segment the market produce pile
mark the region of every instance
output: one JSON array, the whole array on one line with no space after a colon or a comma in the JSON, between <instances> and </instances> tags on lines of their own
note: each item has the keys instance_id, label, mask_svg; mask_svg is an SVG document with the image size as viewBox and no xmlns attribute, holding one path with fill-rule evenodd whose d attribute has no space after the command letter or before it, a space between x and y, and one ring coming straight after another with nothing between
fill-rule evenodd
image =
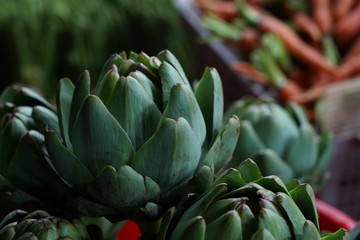
<instances>
[{"instance_id":1,"label":"market produce pile","mask_svg":"<svg viewBox=\"0 0 360 240\"><path fill-rule=\"evenodd\" d=\"M215 0L196 0L197 5L203 10L203 23L214 35L228 43L234 51L238 53L240 61L232 64L233 70L248 76L253 80L263 84L273 86L278 89L279 98L285 101L293 101L312 109L315 101L323 96L326 86L332 83L347 80L352 78L360 73L360 2L352 0L342 0L332 1L328 0L280 1L235 0L231 1Z\"/></svg>"},{"instance_id":2,"label":"market produce pile","mask_svg":"<svg viewBox=\"0 0 360 240\"><path fill-rule=\"evenodd\" d=\"M69 78L60 80L55 105L51 104L37 92L25 86L9 86L0 94L0 200L1 208L0 239L113 239L123 220L131 219L139 225L144 239L349 239L349 233L341 228L337 232L320 235L314 192L311 185L285 176L275 176L273 172L261 171L254 161L244 154L234 162L234 152L240 141L249 141L238 137L243 128L238 116L224 116L222 84L216 69L207 68L194 90L175 56L166 50L152 57L144 53L113 54L105 64L98 80L91 89L90 72L84 71L74 85ZM298 118L299 129L293 124L299 140L293 140L292 149L295 144L308 151L302 141L310 136L311 142L318 141L297 105L293 112ZM317 158L326 158L331 138L319 139L319 151L316 145L312 161L319 165ZM278 114L257 113L274 124L282 111L274 102L269 104ZM294 177L313 175L310 169L293 167ZM270 135L277 133L269 131Z\"/></svg>"}]
</instances>

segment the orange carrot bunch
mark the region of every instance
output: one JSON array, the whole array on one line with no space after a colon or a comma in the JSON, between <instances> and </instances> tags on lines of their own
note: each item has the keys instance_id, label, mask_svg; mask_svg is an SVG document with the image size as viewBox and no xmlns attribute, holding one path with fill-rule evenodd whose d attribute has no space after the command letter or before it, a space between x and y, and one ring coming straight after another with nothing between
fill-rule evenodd
<instances>
[{"instance_id":1,"label":"orange carrot bunch","mask_svg":"<svg viewBox=\"0 0 360 240\"><path fill-rule=\"evenodd\" d=\"M232 67L234 71L240 72L263 84L273 85L279 89L279 97L285 101L294 101L312 107L314 102L324 94L327 85L333 82L341 81L351 78L360 73L360 1L350 0L311 0L297 1L235 0L197 0L198 5L205 15L208 11L213 12L227 23L231 24L234 20L246 22L239 32L238 45L242 53L246 53L246 56L242 56L243 61L234 63ZM253 45L249 43L249 39L254 39ZM278 39L273 38L268 35L275 35Z\"/></svg>"}]
</instances>

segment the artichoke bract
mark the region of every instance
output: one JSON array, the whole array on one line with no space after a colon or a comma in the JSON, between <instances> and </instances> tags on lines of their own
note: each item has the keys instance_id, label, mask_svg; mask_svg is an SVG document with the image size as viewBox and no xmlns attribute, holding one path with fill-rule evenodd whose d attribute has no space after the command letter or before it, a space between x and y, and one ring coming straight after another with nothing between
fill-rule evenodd
<instances>
[{"instance_id":1,"label":"artichoke bract","mask_svg":"<svg viewBox=\"0 0 360 240\"><path fill-rule=\"evenodd\" d=\"M308 182L314 186L321 185L321 181L325 181L326 177L320 176L325 170L330 160L332 149L333 137L330 132L325 132L319 137L309 122L304 110L298 105L294 103L288 104L286 110L271 100L265 99L259 99L245 98L235 102L230 106L225 115L234 115L238 116L241 122L241 129L238 142L233 157L229 166L236 166L240 163L248 158L253 159L258 165L264 175L277 175L285 182L294 178L299 179L303 182Z\"/></svg>"},{"instance_id":2,"label":"artichoke bract","mask_svg":"<svg viewBox=\"0 0 360 240\"><path fill-rule=\"evenodd\" d=\"M83 240L87 240L92 239L89 234L85 226L80 221L76 220L70 222L64 219L53 216L46 212L41 210L30 212L20 210L16 210L9 213L0 223L0 238L4 240L27 239L31 239L35 240L37 239L56 240L60 239Z\"/></svg>"},{"instance_id":3,"label":"artichoke bract","mask_svg":"<svg viewBox=\"0 0 360 240\"><path fill-rule=\"evenodd\" d=\"M153 239L168 239L172 240L183 239L209 240L214 239L274 240L307 239L330 239L343 240L350 239L347 230L341 229L322 238L320 234L316 209L314 192L309 184L302 184L296 179L284 184L278 176L263 177L258 167L252 160L248 159L236 168L231 168L223 172L213 183L213 187L197 198L190 206L173 208L164 215L158 233Z\"/></svg>"},{"instance_id":4,"label":"artichoke bract","mask_svg":"<svg viewBox=\"0 0 360 240\"><path fill-rule=\"evenodd\" d=\"M207 165L218 171L229 161L236 144L239 132L239 121L237 117L231 117L224 128L222 127L223 109L223 95L220 77L215 69L207 68L194 92L180 64L170 52L166 50L151 58L144 53L137 54L132 52L128 56L124 53L112 55L106 63L95 88L90 92L90 74L85 70L74 86L69 79L62 79L58 88L57 101L60 129L60 135L50 130L45 133L45 139L47 154L57 172L72 189L79 193L78 206L81 212L88 216L96 216L122 214L128 213L148 202L160 203L173 188L189 180L200 166Z\"/></svg>"},{"instance_id":5,"label":"artichoke bract","mask_svg":"<svg viewBox=\"0 0 360 240\"><path fill-rule=\"evenodd\" d=\"M42 144L44 140L43 132L46 126L54 131L59 132L58 122L56 112L52 105L36 92L26 87L18 86L10 86L3 91L0 96L0 203L3 204L0 211L0 216L4 211L8 212L7 207L13 208L24 207L23 205L32 202L37 198L52 205L57 202L61 202L67 192L66 186L51 167L47 163L42 151Z\"/></svg>"}]
</instances>

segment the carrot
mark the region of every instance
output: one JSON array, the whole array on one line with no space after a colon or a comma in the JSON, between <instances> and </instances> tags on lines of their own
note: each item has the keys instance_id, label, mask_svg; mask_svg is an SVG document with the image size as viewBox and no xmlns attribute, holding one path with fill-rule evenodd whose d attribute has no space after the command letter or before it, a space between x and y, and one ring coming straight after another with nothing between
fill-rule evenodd
<instances>
[{"instance_id":1,"label":"carrot","mask_svg":"<svg viewBox=\"0 0 360 240\"><path fill-rule=\"evenodd\" d=\"M230 20L231 20L238 16L238 11L235 2L225 1L204 1L203 6L202 4L201 9L208 11L210 11L222 18L229 21Z\"/></svg>"},{"instance_id":2,"label":"carrot","mask_svg":"<svg viewBox=\"0 0 360 240\"><path fill-rule=\"evenodd\" d=\"M253 50L257 45L259 41L259 35L257 31L251 28L246 28L242 30L241 34L241 38L239 43L242 51L249 52Z\"/></svg>"},{"instance_id":3,"label":"carrot","mask_svg":"<svg viewBox=\"0 0 360 240\"><path fill-rule=\"evenodd\" d=\"M350 41L359 33L360 29L360 2L359 2L355 9L350 12L340 20L338 22L335 26L333 35L334 34L340 45L345 45Z\"/></svg>"},{"instance_id":4,"label":"carrot","mask_svg":"<svg viewBox=\"0 0 360 240\"><path fill-rule=\"evenodd\" d=\"M308 88L309 86L310 85L308 80L309 78L306 71L298 66L294 66L289 72L287 75L287 77L294 80L300 86L304 88Z\"/></svg>"},{"instance_id":5,"label":"carrot","mask_svg":"<svg viewBox=\"0 0 360 240\"><path fill-rule=\"evenodd\" d=\"M258 71L249 63L245 62L242 62L238 61L240 62L235 62L231 67L232 70L248 76L249 77L253 80L260 83L265 85L269 85L270 83L270 81L268 77L264 74Z\"/></svg>"},{"instance_id":6,"label":"carrot","mask_svg":"<svg viewBox=\"0 0 360 240\"><path fill-rule=\"evenodd\" d=\"M355 75L360 73L360 55L356 55L358 56L354 56L352 59L342 63L337 69L336 73L336 77L335 81L338 81L345 80Z\"/></svg>"},{"instance_id":7,"label":"carrot","mask_svg":"<svg viewBox=\"0 0 360 240\"><path fill-rule=\"evenodd\" d=\"M332 14L330 4L330 0L312 0L312 5L313 7L312 12L313 18L319 27L322 32L326 34L329 33L332 29L332 22L333 22L332 18Z\"/></svg>"},{"instance_id":8,"label":"carrot","mask_svg":"<svg viewBox=\"0 0 360 240\"><path fill-rule=\"evenodd\" d=\"M314 69L311 75L312 87L316 87L315 88L322 85L325 85L331 82L332 78L331 74L323 70Z\"/></svg>"},{"instance_id":9,"label":"carrot","mask_svg":"<svg viewBox=\"0 0 360 240\"><path fill-rule=\"evenodd\" d=\"M209 1L212 1L210 0L195 0L195 3L199 8L204 10L206 5L207 5Z\"/></svg>"},{"instance_id":10,"label":"carrot","mask_svg":"<svg viewBox=\"0 0 360 240\"><path fill-rule=\"evenodd\" d=\"M335 66L329 62L326 58L313 48L301 39L295 32L282 22L276 18L268 15L263 15L264 17L260 19L260 27L264 30L268 32L272 32L277 34L282 40L287 48L295 57L312 66L316 66L318 68L326 70L326 71L333 72L335 68Z\"/></svg>"},{"instance_id":11,"label":"carrot","mask_svg":"<svg viewBox=\"0 0 360 240\"><path fill-rule=\"evenodd\" d=\"M262 84L266 85L270 85L270 81L268 77L262 73L257 71L252 65L246 62L236 62L231 66L232 70L233 70L248 76L249 77L253 80ZM302 89L297 83L290 79L287 79L284 86L279 89L279 95L282 100L287 101L294 95L298 95L302 93L303 91Z\"/></svg>"},{"instance_id":12,"label":"carrot","mask_svg":"<svg viewBox=\"0 0 360 240\"><path fill-rule=\"evenodd\" d=\"M351 47L350 49L344 57L343 59L343 63L348 62L346 61L350 61L357 56L360 55L360 37L358 37L358 38Z\"/></svg>"},{"instance_id":13,"label":"carrot","mask_svg":"<svg viewBox=\"0 0 360 240\"><path fill-rule=\"evenodd\" d=\"M312 41L318 43L320 42L322 37L322 33L318 26L315 23L307 14L298 12L300 13L293 14L293 21L298 28L300 32L302 32L308 36L309 36Z\"/></svg>"},{"instance_id":14,"label":"carrot","mask_svg":"<svg viewBox=\"0 0 360 240\"><path fill-rule=\"evenodd\" d=\"M293 96L300 95L303 91L301 87L294 81L291 79L287 79L286 83L285 84L279 91L279 96L282 100L286 102L290 101L293 97Z\"/></svg>"},{"instance_id":15,"label":"carrot","mask_svg":"<svg viewBox=\"0 0 360 240\"><path fill-rule=\"evenodd\" d=\"M355 1L353 0L336 0L334 4L333 5L333 16L335 20L336 21L337 21L345 16L350 10Z\"/></svg>"},{"instance_id":16,"label":"carrot","mask_svg":"<svg viewBox=\"0 0 360 240\"><path fill-rule=\"evenodd\" d=\"M292 95L292 96L290 99L290 100L299 104L304 104L312 102L322 97L325 92L326 88L326 85L319 85L301 93Z\"/></svg>"}]
</instances>

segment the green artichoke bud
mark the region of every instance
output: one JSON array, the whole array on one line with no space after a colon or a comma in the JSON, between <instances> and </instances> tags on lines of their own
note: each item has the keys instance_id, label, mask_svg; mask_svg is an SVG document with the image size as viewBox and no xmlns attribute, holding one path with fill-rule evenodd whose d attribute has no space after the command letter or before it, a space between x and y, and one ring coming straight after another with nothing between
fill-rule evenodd
<instances>
[{"instance_id":1,"label":"green artichoke bud","mask_svg":"<svg viewBox=\"0 0 360 240\"><path fill-rule=\"evenodd\" d=\"M172 240L185 239L209 240L214 239L248 239L254 240L261 239L265 240L316 239L350 239L347 230L341 229L335 233L322 238L319 231L318 218L316 210L314 193L310 185L301 183L295 179L285 185L280 178L276 176L263 177L258 167L252 160L248 159L236 168L231 168L223 172L219 177L215 179L213 187L197 198L190 206L173 208L168 211L163 218L158 234L148 239L168 239Z\"/></svg>"},{"instance_id":2,"label":"green artichoke bud","mask_svg":"<svg viewBox=\"0 0 360 240\"><path fill-rule=\"evenodd\" d=\"M150 202L161 203L173 188L189 180L198 168L204 165L210 166L216 171L220 170L231 158L239 133L239 120L235 117L231 117L225 127L222 128L223 95L221 81L215 69L207 68L194 93L179 63L169 51L163 51L155 57L149 57L144 53L136 54L131 52L128 58L125 53L115 54L106 62L102 73L94 90L90 92L90 75L86 70L80 77L75 88L69 79L63 79L58 90L57 103L61 135L49 130L45 135L45 139L48 157L58 173L70 187L79 193L79 209L87 216L126 214Z\"/></svg>"},{"instance_id":3,"label":"green artichoke bud","mask_svg":"<svg viewBox=\"0 0 360 240\"><path fill-rule=\"evenodd\" d=\"M90 237L85 226L78 220L74 220L72 223L64 219L53 216L42 210L38 210L30 213L20 210L16 210L9 213L0 223L0 238L4 240L21 239L32 239L36 240L37 239L56 240L61 239L84 240L95 239Z\"/></svg>"},{"instance_id":4,"label":"green artichoke bud","mask_svg":"<svg viewBox=\"0 0 360 240\"><path fill-rule=\"evenodd\" d=\"M2 205L0 216L6 211L7 214L10 209L17 208L31 209L30 205L36 202L36 198L49 203L54 202L61 202L66 193L66 187L56 173L47 163L42 151L42 146L44 139L43 133L46 127L59 133L59 130L56 113L52 105L37 93L29 88L17 86L10 86L3 91L0 96L0 198L0 202ZM40 206L36 204L33 206ZM27 204L29 208L25 207Z\"/></svg>"},{"instance_id":5,"label":"green artichoke bud","mask_svg":"<svg viewBox=\"0 0 360 240\"><path fill-rule=\"evenodd\" d=\"M314 186L320 185L321 174L325 171L331 157L333 137L331 133L326 132L318 136L308 120L303 109L298 105L294 103L288 104L287 111L273 101L262 99L258 100L248 98L238 101L231 105L225 115L233 114L238 116L241 121L241 129L238 142L233 157L229 166L236 166L240 163L248 158L252 158L258 165L264 175L277 175L285 182L294 178L299 179L303 182L314 184Z\"/></svg>"}]
</instances>

